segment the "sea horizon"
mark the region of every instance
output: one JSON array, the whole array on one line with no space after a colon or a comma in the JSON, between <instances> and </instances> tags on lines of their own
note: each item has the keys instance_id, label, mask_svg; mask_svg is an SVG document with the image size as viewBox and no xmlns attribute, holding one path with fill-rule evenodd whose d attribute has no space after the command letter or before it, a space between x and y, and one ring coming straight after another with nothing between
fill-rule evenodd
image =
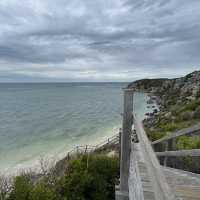
<instances>
[{"instance_id":1,"label":"sea horizon","mask_svg":"<svg viewBox=\"0 0 200 200\"><path fill-rule=\"evenodd\" d=\"M30 84L28 83L33 84L55 84L59 83L63 84L74 83L80 84L78 83L98 83L96 84L101 83L99 84L104 83L110 83L129 84L130 82L128 81L68 81L70 82L64 81L34 81L36 82L32 81L34 82L29 81L25 81L23 82L0 82L0 84ZM134 81L130 81L132 82Z\"/></svg>"}]
</instances>

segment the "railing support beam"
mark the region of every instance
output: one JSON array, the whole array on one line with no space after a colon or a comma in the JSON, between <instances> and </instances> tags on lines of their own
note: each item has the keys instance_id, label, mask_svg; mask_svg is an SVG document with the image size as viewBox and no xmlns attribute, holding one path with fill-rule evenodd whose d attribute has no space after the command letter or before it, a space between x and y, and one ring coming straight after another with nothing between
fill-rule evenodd
<instances>
[{"instance_id":1,"label":"railing support beam","mask_svg":"<svg viewBox=\"0 0 200 200\"><path fill-rule=\"evenodd\" d=\"M120 168L120 192L128 193L128 184L129 172L130 162L131 142L131 136L133 120L133 114L132 116L133 108L133 90L125 89L124 92L124 103L123 118L123 122L121 138L121 149Z\"/></svg>"},{"instance_id":2,"label":"railing support beam","mask_svg":"<svg viewBox=\"0 0 200 200\"><path fill-rule=\"evenodd\" d=\"M175 150L175 139L170 139L166 141L165 144L165 151L171 151ZM166 157L168 156L164 157L164 163L163 161L164 166L168 166L168 157Z\"/></svg>"}]
</instances>

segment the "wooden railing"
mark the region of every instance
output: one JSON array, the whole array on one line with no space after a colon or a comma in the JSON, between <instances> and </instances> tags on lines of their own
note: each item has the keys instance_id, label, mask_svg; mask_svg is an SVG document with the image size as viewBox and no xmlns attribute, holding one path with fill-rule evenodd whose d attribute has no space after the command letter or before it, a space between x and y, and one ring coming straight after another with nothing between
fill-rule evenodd
<instances>
[{"instance_id":1,"label":"wooden railing","mask_svg":"<svg viewBox=\"0 0 200 200\"><path fill-rule=\"evenodd\" d=\"M169 157L183 157L187 156L196 157L200 157L200 149L192 149L190 150L184 150L172 151L156 152L156 155L160 157L160 156Z\"/></svg>"},{"instance_id":2,"label":"wooden railing","mask_svg":"<svg viewBox=\"0 0 200 200\"><path fill-rule=\"evenodd\" d=\"M131 168L131 171L134 176L134 183L141 182L140 175L138 171L138 165L136 156L137 152L136 153L137 149L131 148L131 139L132 127L133 123L138 138L148 171L153 188L154 194L156 200L175 200L175 195L173 189L169 186L163 171L164 169L160 164L158 158L162 156L165 157L164 161L164 165L168 164L167 163L167 158L170 156L200 156L200 149L186 150L181 150L177 151L175 146L176 138L185 135L195 135L200 133L200 124L186 128L171 134L158 140L151 143L148 138L144 130L142 122L135 115L133 118L133 101L134 89L124 88L124 107L122 117L123 115L122 133L120 139L121 143L120 145L121 149L120 160L120 184L116 193L116 200L122 200L132 198L129 200L140 200L145 198L141 194L142 188L142 184L129 184L129 171ZM160 145L164 146L164 152L157 151L160 149ZM131 163L130 160L130 155L131 157ZM134 162L132 162L134 158Z\"/></svg>"},{"instance_id":3,"label":"wooden railing","mask_svg":"<svg viewBox=\"0 0 200 200\"><path fill-rule=\"evenodd\" d=\"M136 131L141 147L141 150L143 154L147 168L148 172L152 182L154 191L155 199L158 200L174 200L175 198L175 194L174 196L173 192L168 184L163 172L163 169L162 169L154 151L144 130L142 123L138 118L137 120L137 116L134 116L134 127Z\"/></svg>"},{"instance_id":4,"label":"wooden railing","mask_svg":"<svg viewBox=\"0 0 200 200\"><path fill-rule=\"evenodd\" d=\"M152 181L155 193L155 196L156 200L171 200L175 199L175 194L174 196L173 192L169 186L164 175L163 170L157 158L162 157L164 157L164 165L167 165L167 158L170 157L182 157L187 156L196 157L200 157L200 149L182 150L175 150L175 142L176 138L177 138L184 135L199 135L200 133L200 124L195 125L175 132L158 140L151 143L148 139L143 127L142 122L139 121L135 115L134 120L134 127L136 130L137 135L139 139L142 151L147 165L148 171ZM153 147L154 145L164 144L165 148L165 151L159 152L154 152Z\"/></svg>"},{"instance_id":5,"label":"wooden railing","mask_svg":"<svg viewBox=\"0 0 200 200\"><path fill-rule=\"evenodd\" d=\"M115 144L119 142L119 134L115 134L117 135L114 135L107 139L103 141L97 145L96 144L96 149L98 149L102 148L107 145L110 144Z\"/></svg>"},{"instance_id":6,"label":"wooden railing","mask_svg":"<svg viewBox=\"0 0 200 200\"><path fill-rule=\"evenodd\" d=\"M95 151L100 150L104 148L109 145L113 145L119 143L119 134L116 134L112 136L107 139L96 145L82 145L74 147L74 148L67 153L67 157L70 158L72 156L80 154L83 154L95 152Z\"/></svg>"},{"instance_id":7,"label":"wooden railing","mask_svg":"<svg viewBox=\"0 0 200 200\"><path fill-rule=\"evenodd\" d=\"M168 141L184 135L193 135L198 134L196 135L200 134L200 123L195 125L194 125L187 128L182 129L178 131L171 133L171 134L164 137L160 139L153 142L151 143L154 145L159 143Z\"/></svg>"},{"instance_id":8,"label":"wooden railing","mask_svg":"<svg viewBox=\"0 0 200 200\"><path fill-rule=\"evenodd\" d=\"M181 150L176 150L176 139L181 136L188 135L188 136L195 135L200 135L200 123L190 127L174 132L160 139L153 142L152 143L156 152L156 155L159 157L164 157L164 165L167 166L168 158L169 157L182 157L187 156L196 157L200 157L200 149ZM163 148L163 145L165 149L166 150L162 151L159 149L159 145L162 145Z\"/></svg>"}]
</instances>

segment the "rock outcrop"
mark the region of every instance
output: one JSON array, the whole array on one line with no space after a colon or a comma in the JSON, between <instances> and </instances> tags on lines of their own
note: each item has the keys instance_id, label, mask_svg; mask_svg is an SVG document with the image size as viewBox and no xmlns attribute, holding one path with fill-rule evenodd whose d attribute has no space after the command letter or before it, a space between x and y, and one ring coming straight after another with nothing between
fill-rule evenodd
<instances>
[{"instance_id":1,"label":"rock outcrop","mask_svg":"<svg viewBox=\"0 0 200 200\"><path fill-rule=\"evenodd\" d=\"M129 88L133 88L137 91L143 91L155 94L155 95L160 97L161 101L161 105L165 108L169 106L169 105L173 105L180 102L187 101L195 100L196 98L200 97L200 71L195 71L185 76L180 78L170 79L145 79L139 80L129 84L128 86Z\"/></svg>"},{"instance_id":2,"label":"rock outcrop","mask_svg":"<svg viewBox=\"0 0 200 200\"><path fill-rule=\"evenodd\" d=\"M192 73L180 78L170 79L148 79L136 81L128 85L129 88L133 88L137 91L142 91L150 93L151 99L155 96L157 101L160 105L159 113L152 113L152 115L149 114L144 121L144 125L149 139L153 141L161 138L172 133L173 132L196 124L200 122L200 71L196 71ZM184 170L188 170L196 173L200 173L199 167L200 163L200 160L194 160L190 158L168 158L168 165L172 167L176 167ZM200 149L200 137L190 135L192 136L184 136L176 138L174 142L174 146L176 150L189 149ZM158 151L163 151L166 149L162 145Z\"/></svg>"}]
</instances>

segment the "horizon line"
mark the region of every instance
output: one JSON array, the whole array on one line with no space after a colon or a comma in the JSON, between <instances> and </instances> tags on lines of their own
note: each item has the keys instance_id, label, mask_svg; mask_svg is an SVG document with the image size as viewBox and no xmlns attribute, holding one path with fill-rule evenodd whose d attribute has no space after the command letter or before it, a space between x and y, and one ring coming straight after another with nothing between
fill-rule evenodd
<instances>
[{"instance_id":1,"label":"horizon line","mask_svg":"<svg viewBox=\"0 0 200 200\"><path fill-rule=\"evenodd\" d=\"M18 81L20 82L0 82L0 84L16 84L31 83L35 83L39 84L44 83L129 83L130 81L73 81L69 82L61 81L50 81L52 82L48 81L40 81L42 82L38 81L26 81L22 82ZM134 80L132 81L131 82L135 81Z\"/></svg>"}]
</instances>

